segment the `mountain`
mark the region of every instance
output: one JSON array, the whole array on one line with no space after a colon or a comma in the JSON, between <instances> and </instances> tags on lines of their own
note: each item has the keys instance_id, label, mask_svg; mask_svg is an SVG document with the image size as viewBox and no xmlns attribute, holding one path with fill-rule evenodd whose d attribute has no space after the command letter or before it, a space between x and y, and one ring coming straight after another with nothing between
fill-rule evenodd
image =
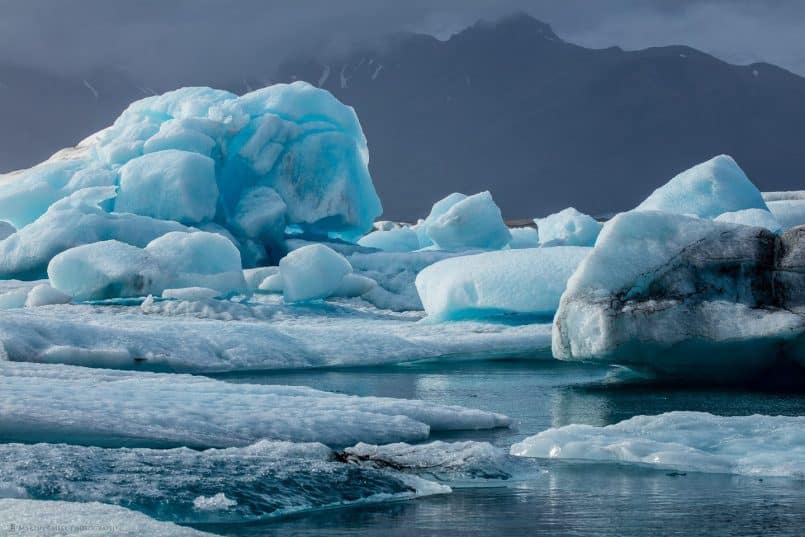
<instances>
[{"instance_id":1,"label":"mountain","mask_svg":"<svg viewBox=\"0 0 805 537\"><path fill-rule=\"evenodd\" d=\"M617 48L589 49L561 40L549 26L526 15L515 15L496 22L481 22L443 41L429 36L409 33L391 36L381 45L357 48L342 57L295 58L283 63L273 81L304 79L325 88L356 108L369 141L372 176L385 208L385 218L410 219L426 214L434 200L454 191L469 193L490 189L507 218L534 217L574 204L580 210L598 215L631 207L676 173L721 152L732 155L763 190L802 189L805 183L805 79L769 64L735 66L688 47L677 46L628 51ZM26 167L110 124L130 101L171 88L146 88L121 71L106 69L69 77L50 75L23 66L0 65L0 172ZM239 93L267 84L267 79L248 73L240 80L192 80Z\"/></svg>"},{"instance_id":2,"label":"mountain","mask_svg":"<svg viewBox=\"0 0 805 537\"><path fill-rule=\"evenodd\" d=\"M471 193L490 188L507 217L533 217L574 204L582 211L599 214L630 208L678 172L722 152L733 155L754 182L764 190L802 188L805 183L805 79L770 64L731 65L687 46L671 46L627 52L619 48L589 49L563 41L545 24L526 15L516 15L493 23L481 22L443 41L425 35L407 34L395 36L382 48L357 50L340 59L301 59L283 64L278 77L283 80L305 79L333 92L338 98L356 108L369 141L373 178L385 207L385 217L407 219L426 214L433 200L453 191Z\"/></svg>"}]
</instances>

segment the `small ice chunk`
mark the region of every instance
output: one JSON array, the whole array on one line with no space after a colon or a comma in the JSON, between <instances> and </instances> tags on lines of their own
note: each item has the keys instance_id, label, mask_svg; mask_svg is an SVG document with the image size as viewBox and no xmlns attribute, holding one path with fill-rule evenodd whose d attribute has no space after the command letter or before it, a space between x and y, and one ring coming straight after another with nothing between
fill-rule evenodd
<instances>
[{"instance_id":1,"label":"small ice chunk","mask_svg":"<svg viewBox=\"0 0 805 537\"><path fill-rule=\"evenodd\" d=\"M0 294L0 309L12 309L21 308L25 306L30 289L27 287L20 287Z\"/></svg>"},{"instance_id":2,"label":"small ice chunk","mask_svg":"<svg viewBox=\"0 0 805 537\"><path fill-rule=\"evenodd\" d=\"M358 242L359 245L367 247L376 248L383 251L392 252L408 252L416 250L420 248L419 239L416 232L410 228L395 228L387 230L379 230L370 233L361 238Z\"/></svg>"},{"instance_id":3,"label":"small ice chunk","mask_svg":"<svg viewBox=\"0 0 805 537\"><path fill-rule=\"evenodd\" d=\"M116 297L143 296L151 292L155 284L161 277L160 268L155 259L143 249L114 240L110 240L79 246L65 251L53 257L48 266L48 276L54 288L79 300L96 300Z\"/></svg>"},{"instance_id":4,"label":"small ice chunk","mask_svg":"<svg viewBox=\"0 0 805 537\"><path fill-rule=\"evenodd\" d=\"M25 303L25 307L35 307L47 305L68 303L72 300L71 296L51 287L48 283L36 285L28 294Z\"/></svg>"},{"instance_id":5,"label":"small ice chunk","mask_svg":"<svg viewBox=\"0 0 805 537\"><path fill-rule=\"evenodd\" d=\"M543 218L534 219L538 227L539 243L543 246L593 246L603 226L592 217L580 212L571 206L563 210Z\"/></svg>"},{"instance_id":6,"label":"small ice chunk","mask_svg":"<svg viewBox=\"0 0 805 537\"><path fill-rule=\"evenodd\" d=\"M215 163L211 158L195 153L170 149L147 154L127 162L120 170L120 190L115 202L115 211L133 213L161 219L173 220L188 224L193 224L212 219L215 215L218 196L215 173Z\"/></svg>"},{"instance_id":7,"label":"small ice chunk","mask_svg":"<svg viewBox=\"0 0 805 537\"><path fill-rule=\"evenodd\" d=\"M172 287L207 287L218 291L222 294L245 291L246 286L241 266L240 254L237 248L229 239L216 233L200 232L189 233L179 232L172 232L154 240L145 247L145 251L156 259L165 274L162 281L163 288Z\"/></svg>"},{"instance_id":8,"label":"small ice chunk","mask_svg":"<svg viewBox=\"0 0 805 537\"><path fill-rule=\"evenodd\" d=\"M332 295L341 283L344 277L352 271L352 267L345 257L324 245L318 244L312 244L293 251L281 260L279 266L283 282L283 297L288 302L297 302L322 299Z\"/></svg>"},{"instance_id":9,"label":"small ice chunk","mask_svg":"<svg viewBox=\"0 0 805 537\"><path fill-rule=\"evenodd\" d=\"M728 155L720 155L699 164L677 175L664 185L657 189L636 208L640 211L649 211L654 210L677 214L690 215L711 219L721 214L750 208L768 209L760 192L734 160Z\"/></svg>"},{"instance_id":10,"label":"small ice chunk","mask_svg":"<svg viewBox=\"0 0 805 537\"><path fill-rule=\"evenodd\" d=\"M368 292L372 289L377 286L377 282L374 280L365 276L349 273L344 276L340 284L333 292L331 296L342 297L358 297Z\"/></svg>"},{"instance_id":11,"label":"small ice chunk","mask_svg":"<svg viewBox=\"0 0 805 537\"><path fill-rule=\"evenodd\" d=\"M267 267L260 267L249 269L244 269L243 273L247 289L252 291L258 289L259 285L269 276L279 273L279 267L273 266Z\"/></svg>"},{"instance_id":12,"label":"small ice chunk","mask_svg":"<svg viewBox=\"0 0 805 537\"><path fill-rule=\"evenodd\" d=\"M511 235L503 220L500 210L487 190L457 202L432 222L426 224L428 236L438 248L448 250L457 250L474 248L493 249L500 249L507 245L511 239Z\"/></svg>"},{"instance_id":13,"label":"small ice chunk","mask_svg":"<svg viewBox=\"0 0 805 537\"><path fill-rule=\"evenodd\" d=\"M508 313L522 313L551 316L555 313L568 280L581 262L591 252L591 247L563 247L513 250L506 250L445 259L427 267L416 276L416 287L425 310L431 318L438 320L450 320Z\"/></svg>"},{"instance_id":14,"label":"small ice chunk","mask_svg":"<svg viewBox=\"0 0 805 537\"><path fill-rule=\"evenodd\" d=\"M781 225L770 211L762 209L746 209L738 211L724 213L713 219L718 222L725 222L757 227L762 227L776 233L782 230Z\"/></svg>"},{"instance_id":15,"label":"small ice chunk","mask_svg":"<svg viewBox=\"0 0 805 537\"><path fill-rule=\"evenodd\" d=\"M278 272L279 273L272 274L268 276L262 281L258 287L258 290L263 292L270 293L282 293L284 288L284 282L283 284L282 274Z\"/></svg>"},{"instance_id":16,"label":"small ice chunk","mask_svg":"<svg viewBox=\"0 0 805 537\"><path fill-rule=\"evenodd\" d=\"M213 289L202 287L187 287L185 288L167 289L162 292L162 298L189 301L196 301L213 299L220 296L220 292Z\"/></svg>"},{"instance_id":17,"label":"small ice chunk","mask_svg":"<svg viewBox=\"0 0 805 537\"><path fill-rule=\"evenodd\" d=\"M222 492L209 497L199 496L193 500L193 504L196 509L204 511L208 511L225 510L237 505L236 501L226 497L226 495Z\"/></svg>"}]
</instances>

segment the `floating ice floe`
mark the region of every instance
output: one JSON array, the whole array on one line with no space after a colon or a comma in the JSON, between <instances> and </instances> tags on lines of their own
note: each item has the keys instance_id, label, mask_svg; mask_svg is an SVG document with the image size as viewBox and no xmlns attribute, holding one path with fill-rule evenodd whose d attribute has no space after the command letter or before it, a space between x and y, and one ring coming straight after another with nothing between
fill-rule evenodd
<instances>
[{"instance_id":1,"label":"floating ice floe","mask_svg":"<svg viewBox=\"0 0 805 537\"><path fill-rule=\"evenodd\" d=\"M417 322L424 313L380 311L360 301L287 305L273 295L256 295L252 301L226 300L167 300L147 299L139 306L73 304L4 311L0 319L1 355L10 360L158 371L215 372L337 366L375 365L455 356L464 358L489 357L549 357L551 325L547 323L518 325L472 321L455 322L445 326ZM31 287L23 286L18 308L22 306Z\"/></svg>"},{"instance_id":2,"label":"floating ice floe","mask_svg":"<svg viewBox=\"0 0 805 537\"><path fill-rule=\"evenodd\" d=\"M588 360L615 363L670 376L714 382L758 378L757 374L787 359L805 364L803 335L805 331L805 228L793 229L779 236L761 228L725 223L666 213L635 211L618 215L605 226L593 250L570 279L554 320L553 355L563 360Z\"/></svg>"},{"instance_id":3,"label":"floating ice floe","mask_svg":"<svg viewBox=\"0 0 805 537\"><path fill-rule=\"evenodd\" d=\"M298 512L404 499L451 492L450 485L468 482L500 483L529 468L502 448L479 442L374 445L360 443L343 451L335 451L320 443L299 443L263 440L244 447L198 451L193 449L105 448L59 444L0 444L0 470L5 488L20 497L78 502L100 501L129 507L155 518L180 523L230 523L263 520Z\"/></svg>"},{"instance_id":4,"label":"floating ice floe","mask_svg":"<svg viewBox=\"0 0 805 537\"><path fill-rule=\"evenodd\" d=\"M600 223L590 216L580 212L572 207L563 210L543 218L534 219L538 227L539 243L543 246L593 246L602 227Z\"/></svg>"},{"instance_id":5,"label":"floating ice floe","mask_svg":"<svg viewBox=\"0 0 805 537\"><path fill-rule=\"evenodd\" d=\"M0 440L7 442L55 442L69 437L71 443L107 447L216 447L245 446L262 439L325 443L332 446L348 446L358 442L381 443L426 439L432 431L493 428L510 426L512 420L500 414L454 406L433 405L422 401L340 395L304 387L234 384L193 376L127 372L58 365L0 362L3 389L0 393Z\"/></svg>"},{"instance_id":6,"label":"floating ice floe","mask_svg":"<svg viewBox=\"0 0 805 537\"><path fill-rule=\"evenodd\" d=\"M546 430L511 446L511 454L518 456L605 462L635 463L669 470L781 477L805 479L805 417L771 416L760 415L727 417L698 412L681 412L677 411L654 416L637 416L613 425L602 427L575 424Z\"/></svg>"},{"instance_id":7,"label":"floating ice floe","mask_svg":"<svg viewBox=\"0 0 805 537\"><path fill-rule=\"evenodd\" d=\"M111 535L122 537L141 537L145 535L152 537L211 537L212 534L166 522L157 521L141 513L121 507L95 502L83 503L59 501L45 501L21 499L0 499L0 518L5 528L12 532L37 537L52 537L56 535L68 535L72 537L107 537Z\"/></svg>"},{"instance_id":8,"label":"floating ice floe","mask_svg":"<svg viewBox=\"0 0 805 537\"><path fill-rule=\"evenodd\" d=\"M635 209L639 211L650 211L654 210L678 214L693 215L703 218L714 218L724 213L750 209L768 209L760 192L732 158L726 155L720 155L699 164L677 175L667 183L656 190Z\"/></svg>"},{"instance_id":9,"label":"floating ice floe","mask_svg":"<svg viewBox=\"0 0 805 537\"><path fill-rule=\"evenodd\" d=\"M92 136L73 149L60 152L50 160L18 174L0 185L0 217L18 229L16 243L0 245L7 253L22 250L42 252L24 264L24 251L2 261L1 274L20 276L41 271L53 255L66 248L112 238L140 246L157 237L148 231L158 225L142 219L149 217L167 225L190 224L201 227L214 223L233 235L247 264L278 260L285 251L284 236L286 225L313 236L334 233L355 240L368 230L382 210L368 172L368 148L354 109L343 105L328 92L302 82L267 87L240 97L228 92L206 88L185 88L133 102L110 127ZM83 206L59 215L57 204L84 188L119 189L102 200L103 214ZM57 233L58 239L25 228L39 222L38 227ZM127 237L151 235L132 243ZM118 221L128 220L121 230ZM81 212L93 215L82 219Z\"/></svg>"},{"instance_id":10,"label":"floating ice floe","mask_svg":"<svg viewBox=\"0 0 805 537\"><path fill-rule=\"evenodd\" d=\"M592 249L582 247L561 246L553 248L506 250L452 258L437 262L421 271L416 278L416 287L429 318L436 320L448 320L516 313L552 317L556 310L568 279Z\"/></svg>"}]
</instances>

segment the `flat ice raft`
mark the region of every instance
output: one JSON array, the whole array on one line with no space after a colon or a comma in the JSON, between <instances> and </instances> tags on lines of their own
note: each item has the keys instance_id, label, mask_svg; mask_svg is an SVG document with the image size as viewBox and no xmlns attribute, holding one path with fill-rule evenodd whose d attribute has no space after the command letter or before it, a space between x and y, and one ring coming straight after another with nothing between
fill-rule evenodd
<instances>
[{"instance_id":1,"label":"flat ice raft","mask_svg":"<svg viewBox=\"0 0 805 537\"><path fill-rule=\"evenodd\" d=\"M154 517L180 523L240 523L271 518L301 511L403 499L451 492L445 483L494 480L498 482L512 478L512 472L533 468L532 461L510 457L505 449L482 442L371 445L362 443L338 453L319 443L261 441L250 446L199 451L186 448L166 449L112 449L61 444L0 444L0 472L6 490L29 498L88 502L99 501L126 506Z\"/></svg>"},{"instance_id":2,"label":"flat ice raft","mask_svg":"<svg viewBox=\"0 0 805 537\"><path fill-rule=\"evenodd\" d=\"M58 501L41 501L22 499L0 499L0 518L3 524L3 529L9 529L11 534L18 533L22 535L38 537L51 537L55 535L68 535L72 537L105 537L112 535L119 537L141 537L145 535L152 537L211 537L211 534L179 526L172 523L156 521L143 514L120 507L96 502L78 503Z\"/></svg>"},{"instance_id":3,"label":"flat ice raft","mask_svg":"<svg viewBox=\"0 0 805 537\"><path fill-rule=\"evenodd\" d=\"M381 443L426 439L431 431L492 428L509 426L512 420L500 414L454 406L433 405L421 401L340 395L304 387L233 384L201 377L89 369L72 366L0 362L0 379L3 388L0 392L0 441L65 441L84 445L142 447L222 447L247 445L262 439L314 442L340 446L362 442Z\"/></svg>"},{"instance_id":4,"label":"flat ice raft","mask_svg":"<svg viewBox=\"0 0 805 537\"><path fill-rule=\"evenodd\" d=\"M805 417L771 416L758 415L727 417L698 412L672 412L654 416L638 416L607 427L574 424L544 431L511 446L511 454L518 456L605 462L637 463L671 470L787 477L805 480Z\"/></svg>"},{"instance_id":5,"label":"flat ice raft","mask_svg":"<svg viewBox=\"0 0 805 537\"><path fill-rule=\"evenodd\" d=\"M0 319L0 349L8 360L158 371L191 372L217 372L353 365L374 365L451 356L474 357L550 356L550 324L532 324L515 326L499 323L461 322L443 326L416 322L422 317L422 313L397 313L378 310L359 301L302 305L283 305L278 297L264 296L245 303L216 300L176 301L147 301L140 306L90 305L61 305L5 311Z\"/></svg>"}]
</instances>

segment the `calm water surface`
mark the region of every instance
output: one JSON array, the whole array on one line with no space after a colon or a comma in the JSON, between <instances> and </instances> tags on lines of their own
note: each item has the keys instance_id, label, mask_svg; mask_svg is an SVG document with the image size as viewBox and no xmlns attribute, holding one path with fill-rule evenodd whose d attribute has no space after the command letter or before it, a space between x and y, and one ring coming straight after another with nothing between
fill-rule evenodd
<instances>
[{"instance_id":1,"label":"calm water surface","mask_svg":"<svg viewBox=\"0 0 805 537\"><path fill-rule=\"evenodd\" d=\"M534 477L503 487L455 489L453 494L406 501L300 514L258 524L204 526L207 531L236 536L281 535L534 535L805 535L805 481L691 473L681 474L626 465L580 464L541 461ZM676 410L704 411L723 415L768 414L805 415L805 394L718 388L683 388L613 380L620 375L613 369L552 361L511 360L408 364L375 368L238 374L217 377L230 382L304 385L335 392L420 399L443 404L456 404L502 412L518 420L518 429L433 435L435 439L454 440L463 439L484 440L503 447L547 428L574 423L606 425L641 414L655 414Z\"/></svg>"}]
</instances>

